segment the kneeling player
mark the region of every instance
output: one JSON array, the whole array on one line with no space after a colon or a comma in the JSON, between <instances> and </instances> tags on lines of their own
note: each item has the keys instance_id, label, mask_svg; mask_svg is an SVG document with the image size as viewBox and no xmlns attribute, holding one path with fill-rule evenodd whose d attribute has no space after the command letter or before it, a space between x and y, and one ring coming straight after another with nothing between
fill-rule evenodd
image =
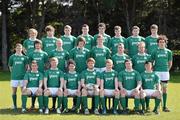
<instances>
[{"instance_id":1,"label":"kneeling player","mask_svg":"<svg viewBox=\"0 0 180 120\"><path fill-rule=\"evenodd\" d=\"M50 67L51 65L50 69L45 72L44 83L44 100L45 114L49 114L48 103L48 97L51 96L58 96L58 105L56 111L59 115L61 112L61 108L63 96L63 89L62 91L63 86L64 76L62 71L58 70L57 66L58 64L58 59L54 57L50 59Z\"/></svg>"},{"instance_id":2,"label":"kneeling player","mask_svg":"<svg viewBox=\"0 0 180 120\"><path fill-rule=\"evenodd\" d=\"M95 61L93 58L89 58L87 61L87 64L88 68L82 72L81 77L82 94L82 105L83 103L84 112L85 114L89 114L89 112L87 104L87 96L93 96L95 100L94 108L94 112L95 114L99 114L98 108L99 102L99 92L100 80L100 76L97 75L99 74L95 71L94 67Z\"/></svg>"},{"instance_id":3,"label":"kneeling player","mask_svg":"<svg viewBox=\"0 0 180 120\"><path fill-rule=\"evenodd\" d=\"M43 113L43 108L42 110L43 104L42 88L43 80L43 74L38 71L38 67L37 62L33 60L31 64L31 71L29 71L25 74L24 79L24 85L22 93L22 111L23 113L26 112L26 108L27 96L31 96L29 95L35 96L33 95L38 96L39 108L39 112L42 113Z\"/></svg>"},{"instance_id":4,"label":"kneeling player","mask_svg":"<svg viewBox=\"0 0 180 120\"><path fill-rule=\"evenodd\" d=\"M102 105L103 109L102 114L106 114L106 109L104 96L107 97L113 97L111 96L115 97L114 100L113 113L116 114L117 114L117 108L119 101L119 92L118 87L117 72L112 69L113 65L113 63L111 59L107 59L106 62L106 69L105 71L101 73L101 80L100 95Z\"/></svg>"},{"instance_id":5,"label":"kneeling player","mask_svg":"<svg viewBox=\"0 0 180 120\"><path fill-rule=\"evenodd\" d=\"M159 78L152 70L152 63L148 61L145 64L145 72L141 74L142 80L142 87L140 95L141 97L142 109L145 110L145 102L144 98L147 97L155 97L155 106L153 111L155 114L159 114L158 109L159 103L160 105L161 97L160 82Z\"/></svg>"},{"instance_id":6,"label":"kneeling player","mask_svg":"<svg viewBox=\"0 0 180 120\"><path fill-rule=\"evenodd\" d=\"M70 59L67 64L68 68L68 73L65 74L64 79L64 98L63 103L64 107L62 108L64 108L63 112L67 112L68 111L68 107L67 105L68 101L67 96L70 96L77 97L76 104L76 105L74 109L75 111L76 109L77 113L79 113L80 101L80 94L81 96L80 89L80 84L79 75L75 70L76 65L74 61L71 59Z\"/></svg>"},{"instance_id":7,"label":"kneeling player","mask_svg":"<svg viewBox=\"0 0 180 120\"><path fill-rule=\"evenodd\" d=\"M121 104L123 108L123 114L126 114L127 113L126 106L126 97L131 97L135 98L134 101L135 106L134 108L136 113L139 113L140 96L140 90L139 92L141 85L141 77L139 73L132 68L132 61L130 59L126 59L128 60L125 60L125 70L119 73L118 77L120 90L121 99L120 97Z\"/></svg>"}]
</instances>

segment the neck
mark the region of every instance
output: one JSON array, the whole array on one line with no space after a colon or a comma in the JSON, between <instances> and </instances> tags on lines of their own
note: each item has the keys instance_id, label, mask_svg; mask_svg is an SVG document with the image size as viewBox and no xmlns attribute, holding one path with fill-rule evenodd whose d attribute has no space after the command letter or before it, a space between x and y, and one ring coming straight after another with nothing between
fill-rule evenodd
<instances>
[{"instance_id":1,"label":"neck","mask_svg":"<svg viewBox=\"0 0 180 120\"><path fill-rule=\"evenodd\" d=\"M61 47L57 47L58 52L59 51L62 51L64 49Z\"/></svg>"}]
</instances>

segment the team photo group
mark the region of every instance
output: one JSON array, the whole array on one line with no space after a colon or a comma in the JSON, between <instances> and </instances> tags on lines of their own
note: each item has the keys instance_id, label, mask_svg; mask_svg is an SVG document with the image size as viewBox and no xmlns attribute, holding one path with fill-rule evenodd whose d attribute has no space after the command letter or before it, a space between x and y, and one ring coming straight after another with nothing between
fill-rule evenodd
<instances>
[{"instance_id":1,"label":"team photo group","mask_svg":"<svg viewBox=\"0 0 180 120\"><path fill-rule=\"evenodd\" d=\"M150 35L145 37L139 36L140 30L138 26L132 26L132 35L126 38L121 35L121 26L114 26L114 35L112 37L105 33L106 29L105 23L98 23L98 33L93 36L89 34L89 26L85 23L78 29L82 29L82 34L76 37L71 34L72 28L68 25L64 25L64 34L59 38L55 37L55 29L53 26L49 25L45 27L46 36L38 40L37 37L38 33L36 29L32 28L28 30L28 38L21 43L16 43L15 48L15 53L9 57L8 65L11 73L11 81L13 110L16 111L18 107L21 107L21 113L30 113L27 107L27 99L31 97L31 109L34 109L36 102L38 105L38 110L40 114L49 114L54 111L58 114L68 113L99 114L129 114L131 110L136 114L144 115L149 112L159 115L160 111L165 112L170 112L170 110L167 106L167 89L170 76L169 72L172 66L173 56L172 51L167 48L168 38L164 35L158 35L158 27L155 23L150 26ZM21 87L21 100L22 106L17 106L17 88ZM130 107L128 100L134 98L134 108ZM89 104L88 97L92 98L91 104ZM111 99L112 103L108 106L107 102ZM52 99L52 107L49 103L49 99ZM149 103L152 98L153 100L153 106ZM69 96L74 99L72 101L68 100Z\"/></svg>"}]
</instances>

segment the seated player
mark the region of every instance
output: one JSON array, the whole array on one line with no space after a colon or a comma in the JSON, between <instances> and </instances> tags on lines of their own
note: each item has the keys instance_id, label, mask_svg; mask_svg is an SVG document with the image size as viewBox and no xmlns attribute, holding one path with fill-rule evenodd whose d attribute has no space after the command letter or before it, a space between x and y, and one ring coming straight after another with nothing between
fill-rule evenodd
<instances>
[{"instance_id":1,"label":"seated player","mask_svg":"<svg viewBox=\"0 0 180 120\"><path fill-rule=\"evenodd\" d=\"M145 99L143 98L148 97L155 97L155 106L153 111L155 114L159 114L158 107L160 103L161 99L161 94L162 96L161 92L160 83L159 77L155 74L156 73L152 71L152 63L150 61L146 61L148 62L145 62L145 72L141 74L142 80L142 85L141 94L140 92L142 106L143 112L145 109Z\"/></svg>"},{"instance_id":2,"label":"seated player","mask_svg":"<svg viewBox=\"0 0 180 120\"><path fill-rule=\"evenodd\" d=\"M139 73L132 68L132 61L130 59L126 59L128 60L125 60L125 70L119 73L118 76L120 91L121 98L120 99L123 110L122 114L127 114L126 105L126 97L132 97L134 98L134 102L135 106L134 109L137 114L139 114L140 96L141 81L141 77Z\"/></svg>"},{"instance_id":3,"label":"seated player","mask_svg":"<svg viewBox=\"0 0 180 120\"><path fill-rule=\"evenodd\" d=\"M94 68L95 62L96 61L92 58L90 58L87 60L87 64L88 68L82 72L81 77L82 94L82 103L84 110L84 114L89 114L89 112L87 104L87 96L93 96L95 100L94 107L94 112L95 114L99 114L98 106L99 104L99 92L100 80L100 76L97 74L100 74L96 72Z\"/></svg>"},{"instance_id":4,"label":"seated player","mask_svg":"<svg viewBox=\"0 0 180 120\"><path fill-rule=\"evenodd\" d=\"M42 91L43 79L43 74L38 71L38 66L36 61L34 59L31 64L31 71L29 71L25 74L24 79L24 86L22 92L22 113L26 112L26 107L27 97L31 95L34 96L38 96L39 110L40 113L43 113L43 98L42 93L43 89Z\"/></svg>"},{"instance_id":5,"label":"seated player","mask_svg":"<svg viewBox=\"0 0 180 120\"><path fill-rule=\"evenodd\" d=\"M70 96L77 97L75 108L73 106L73 110L74 110L78 111L76 112L79 113L80 103L80 94L81 96L80 88L81 90L79 74L75 71L76 64L71 58L67 63L68 71L69 72L65 73L64 78L64 99L63 103L64 107L62 108L64 108L63 112L67 112L68 111L68 107L67 105L68 101L67 96Z\"/></svg>"},{"instance_id":6,"label":"seated player","mask_svg":"<svg viewBox=\"0 0 180 120\"><path fill-rule=\"evenodd\" d=\"M105 71L101 73L101 80L100 93L100 97L102 105L103 111L102 109L102 114L106 114L106 108L104 96L107 97L115 97L113 107L113 113L116 114L117 114L117 108L119 101L119 92L118 85L117 72L112 69L113 65L113 63L111 59L107 59L106 62L106 69Z\"/></svg>"},{"instance_id":7,"label":"seated player","mask_svg":"<svg viewBox=\"0 0 180 120\"><path fill-rule=\"evenodd\" d=\"M48 103L49 102L48 99L49 96L53 96L51 97L57 96L58 98L58 105L56 110L57 114L61 114L61 108L63 97L63 89L64 75L62 71L58 70L57 66L58 64L58 59L54 57L53 56L50 60L50 69L45 72L44 79L44 100L45 114L49 114Z\"/></svg>"}]
</instances>

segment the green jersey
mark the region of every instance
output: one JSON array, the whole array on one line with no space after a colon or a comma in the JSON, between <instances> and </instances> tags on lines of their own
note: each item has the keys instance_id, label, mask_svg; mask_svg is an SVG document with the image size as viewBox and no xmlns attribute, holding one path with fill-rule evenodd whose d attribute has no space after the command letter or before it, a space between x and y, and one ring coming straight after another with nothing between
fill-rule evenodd
<instances>
[{"instance_id":1,"label":"green jersey","mask_svg":"<svg viewBox=\"0 0 180 120\"><path fill-rule=\"evenodd\" d=\"M41 71L39 72L44 73L45 65L48 61L48 54L46 52L42 51L37 51L35 50L34 52L29 55L30 64L33 60L36 60L38 65L38 71Z\"/></svg>"},{"instance_id":2,"label":"green jersey","mask_svg":"<svg viewBox=\"0 0 180 120\"><path fill-rule=\"evenodd\" d=\"M157 50L153 51L153 52L151 56L152 56L152 60L154 61L154 71L164 72L168 72L169 70L169 66L168 62L171 61L172 61L173 57L172 59L172 54L171 50L170 50L166 48L162 49L158 48Z\"/></svg>"},{"instance_id":3,"label":"green jersey","mask_svg":"<svg viewBox=\"0 0 180 120\"><path fill-rule=\"evenodd\" d=\"M69 58L69 53L65 50L63 50L61 51L56 49L54 50L50 53L50 58L53 57L59 58L58 59L58 69L59 69L64 72L66 71L66 62Z\"/></svg>"},{"instance_id":4,"label":"green jersey","mask_svg":"<svg viewBox=\"0 0 180 120\"><path fill-rule=\"evenodd\" d=\"M107 48L110 48L112 52L112 56L113 55L117 53L118 44L120 43L125 44L126 39L122 36L120 37L112 37L109 43L109 47Z\"/></svg>"},{"instance_id":5,"label":"green jersey","mask_svg":"<svg viewBox=\"0 0 180 120\"><path fill-rule=\"evenodd\" d=\"M142 88L145 89L154 89L155 90L156 89L156 85L160 83L159 77L153 72L149 73L145 71L145 73L144 71L141 75L142 81Z\"/></svg>"},{"instance_id":6,"label":"green jersey","mask_svg":"<svg viewBox=\"0 0 180 120\"><path fill-rule=\"evenodd\" d=\"M152 52L158 48L157 42L157 38L150 36L149 36L145 38L146 49L148 54L152 54Z\"/></svg>"},{"instance_id":7,"label":"green jersey","mask_svg":"<svg viewBox=\"0 0 180 120\"><path fill-rule=\"evenodd\" d=\"M108 48L104 46L101 48L100 48L96 46L97 47L94 47L91 51L91 57L93 57L94 58L96 62L95 63L95 67L100 68L106 67L105 66L106 62L107 61L105 60L110 58L110 52L109 48Z\"/></svg>"},{"instance_id":8,"label":"green jersey","mask_svg":"<svg viewBox=\"0 0 180 120\"><path fill-rule=\"evenodd\" d=\"M141 81L141 77L139 73L136 71L135 70L131 71L123 70L125 71L121 71L118 75L118 79L121 83L122 81L123 88L128 89L126 90L131 90L136 88L137 86L138 81Z\"/></svg>"},{"instance_id":9,"label":"green jersey","mask_svg":"<svg viewBox=\"0 0 180 120\"><path fill-rule=\"evenodd\" d=\"M111 71L105 71L101 73L101 80L105 81L104 82L104 89L115 89L115 81L117 78L117 72L113 70Z\"/></svg>"},{"instance_id":10,"label":"green jersey","mask_svg":"<svg viewBox=\"0 0 180 120\"><path fill-rule=\"evenodd\" d=\"M26 50L26 53L24 53L28 56L33 52L35 48L34 49L34 44L35 40L33 40L29 38L29 39L24 40L23 45L23 46Z\"/></svg>"},{"instance_id":11,"label":"green jersey","mask_svg":"<svg viewBox=\"0 0 180 120\"><path fill-rule=\"evenodd\" d=\"M138 53L138 46L139 42L144 41L144 38L140 36L135 37L131 36L127 38L126 41L126 45L125 46L128 51L128 54L131 58Z\"/></svg>"},{"instance_id":12,"label":"green jersey","mask_svg":"<svg viewBox=\"0 0 180 120\"><path fill-rule=\"evenodd\" d=\"M76 41L76 37L75 37L71 35L69 36L63 35L62 37L61 35L62 42L63 40L63 49L69 52L72 48L74 48Z\"/></svg>"},{"instance_id":13,"label":"green jersey","mask_svg":"<svg viewBox=\"0 0 180 120\"><path fill-rule=\"evenodd\" d=\"M28 57L24 55L20 55L15 54L11 55L9 59L8 66L11 67L11 80L23 80L24 76L26 72L26 66L28 63Z\"/></svg>"},{"instance_id":14,"label":"green jersey","mask_svg":"<svg viewBox=\"0 0 180 120\"><path fill-rule=\"evenodd\" d=\"M68 89L72 89L73 90L78 89L79 76L80 75L75 72L72 73L68 72L69 73L65 73L64 78L64 79L67 83L66 84L66 88Z\"/></svg>"},{"instance_id":15,"label":"green jersey","mask_svg":"<svg viewBox=\"0 0 180 120\"><path fill-rule=\"evenodd\" d=\"M38 72L34 72L30 71L28 73L27 71L24 77L25 78L23 79L28 81L27 88L34 87L39 87L39 82L43 80L43 74L37 71Z\"/></svg>"},{"instance_id":16,"label":"green jersey","mask_svg":"<svg viewBox=\"0 0 180 120\"><path fill-rule=\"evenodd\" d=\"M43 51L45 51L49 56L51 52L56 49L56 42L57 38L55 37L44 37L43 39L42 37Z\"/></svg>"},{"instance_id":17,"label":"green jersey","mask_svg":"<svg viewBox=\"0 0 180 120\"><path fill-rule=\"evenodd\" d=\"M97 78L100 78L100 74L94 70L91 71L87 69L85 70L81 73L81 80L84 80L84 83L87 84L96 84L97 82Z\"/></svg>"},{"instance_id":18,"label":"green jersey","mask_svg":"<svg viewBox=\"0 0 180 120\"><path fill-rule=\"evenodd\" d=\"M76 70L79 74L80 73L87 68L86 64L86 60L88 59L90 54L88 49L84 48L81 49L76 47L77 48L73 48L70 52L70 58L73 59L76 63Z\"/></svg>"},{"instance_id":19,"label":"green jersey","mask_svg":"<svg viewBox=\"0 0 180 120\"><path fill-rule=\"evenodd\" d=\"M112 60L114 65L113 68L115 71L119 72L125 70L125 60L130 58L129 57L127 54L125 54L121 55L117 53L116 54L112 56Z\"/></svg>"},{"instance_id":20,"label":"green jersey","mask_svg":"<svg viewBox=\"0 0 180 120\"><path fill-rule=\"evenodd\" d=\"M86 41L85 48L88 48L86 49L91 50L94 45L94 40L93 36L92 36L88 34L89 35L81 35L77 37L79 37L84 37ZM77 39L78 39L79 38L77 38Z\"/></svg>"},{"instance_id":21,"label":"green jersey","mask_svg":"<svg viewBox=\"0 0 180 120\"><path fill-rule=\"evenodd\" d=\"M103 35L104 39L104 43L103 41L104 46L108 47L109 41L110 43L111 36L106 34ZM97 45L97 38L99 34L95 34L97 35L94 35L94 45Z\"/></svg>"},{"instance_id":22,"label":"green jersey","mask_svg":"<svg viewBox=\"0 0 180 120\"><path fill-rule=\"evenodd\" d=\"M60 79L64 79L64 73L63 72L58 70L58 68L56 69L50 69L45 72L45 78L47 78L47 87L52 87L59 88L62 83L61 83Z\"/></svg>"},{"instance_id":23,"label":"green jersey","mask_svg":"<svg viewBox=\"0 0 180 120\"><path fill-rule=\"evenodd\" d=\"M151 56L150 55L145 53L143 54L137 53L139 54L134 55L132 59L133 67L134 69L140 73L144 72L145 70L145 63L146 61L150 61L151 60Z\"/></svg>"}]
</instances>

